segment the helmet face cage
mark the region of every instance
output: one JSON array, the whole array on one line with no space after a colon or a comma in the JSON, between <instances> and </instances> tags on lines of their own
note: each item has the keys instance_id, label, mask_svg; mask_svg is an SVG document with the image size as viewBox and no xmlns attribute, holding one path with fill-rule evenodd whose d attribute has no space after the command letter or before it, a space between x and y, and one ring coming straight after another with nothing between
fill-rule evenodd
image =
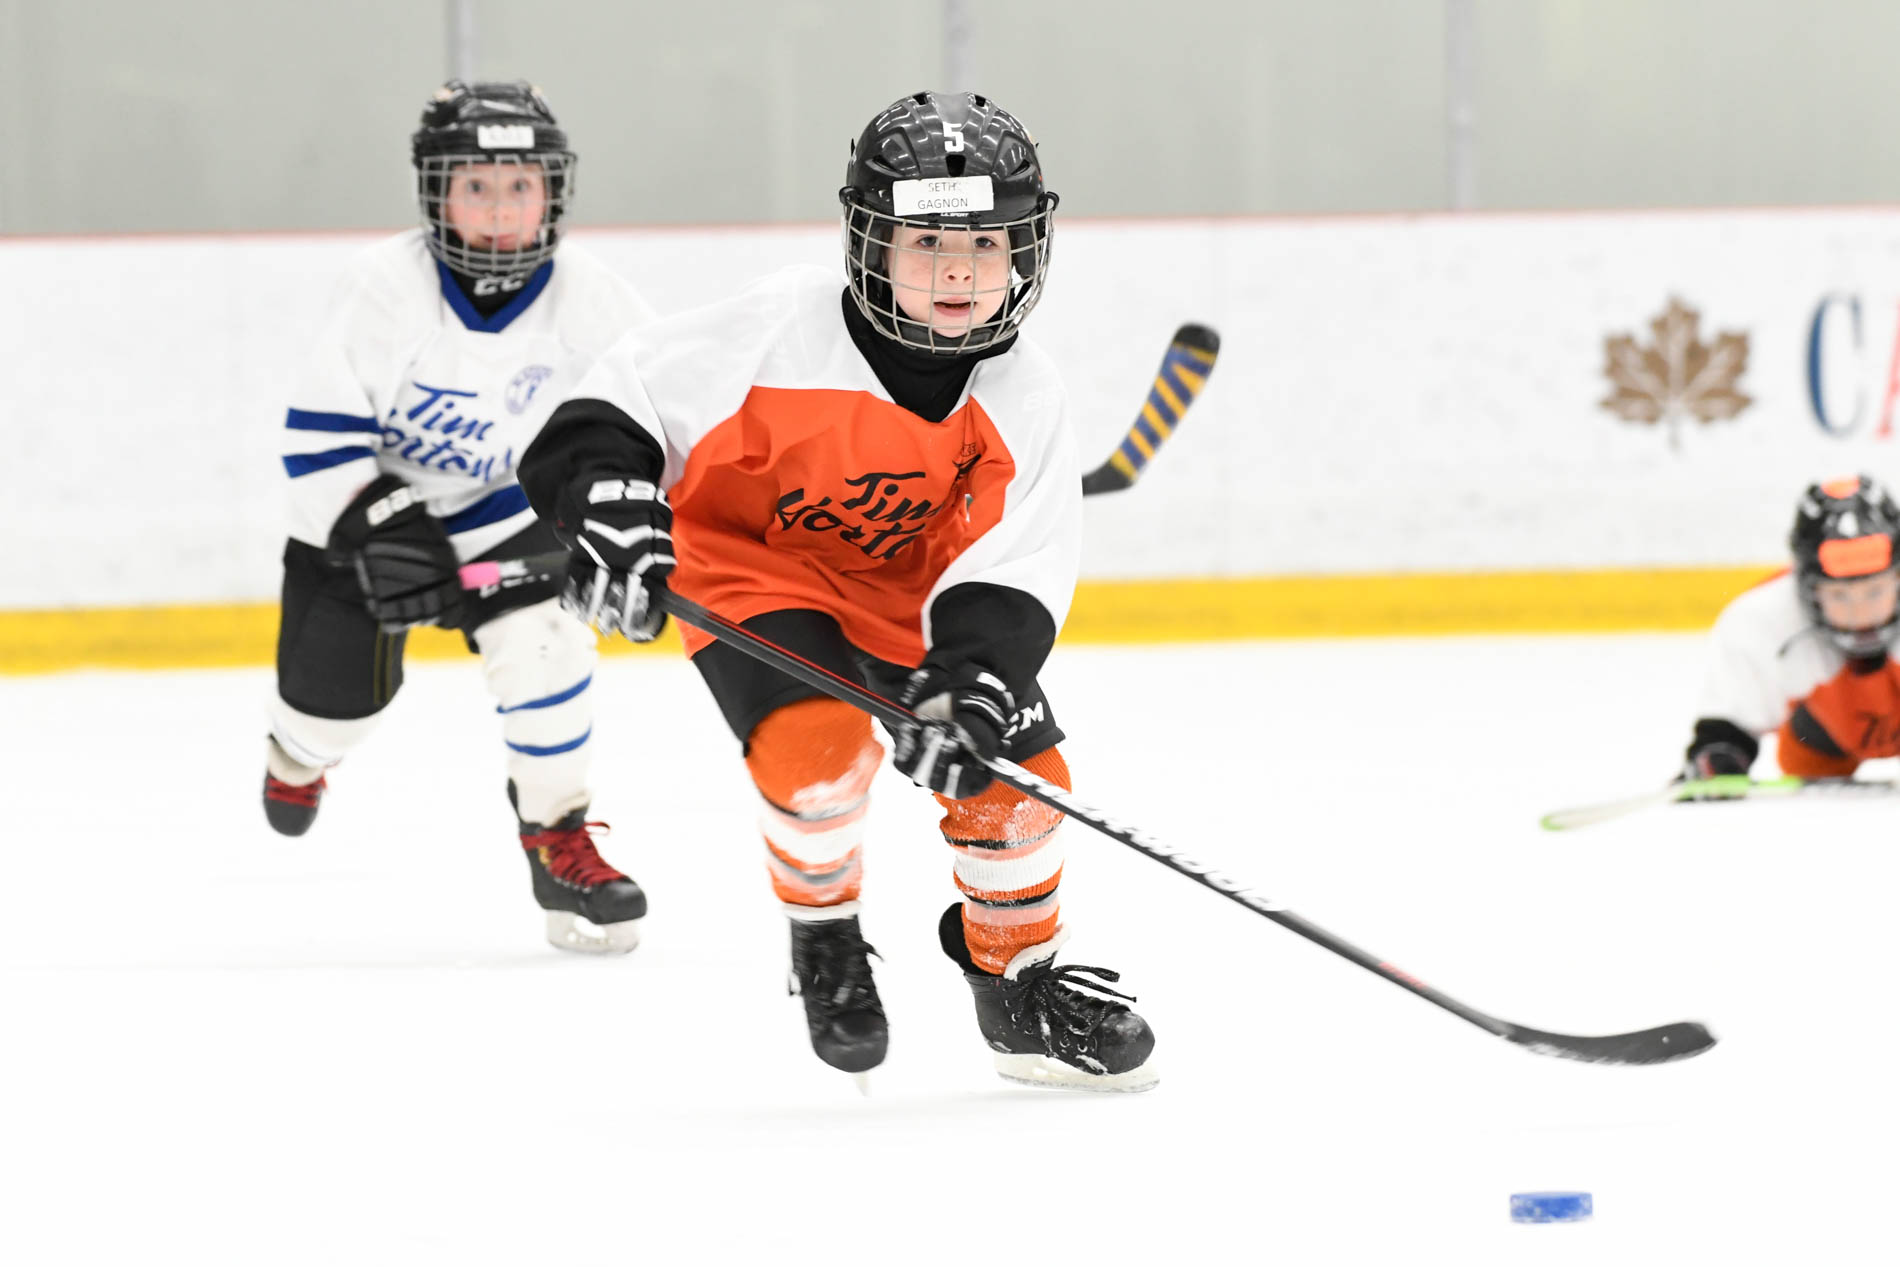
<instances>
[{"instance_id":1,"label":"helmet face cage","mask_svg":"<svg viewBox=\"0 0 1900 1267\"><path fill-rule=\"evenodd\" d=\"M950 356L989 347L1013 335L1040 298L1051 257L1055 194L1041 194L1032 213L1020 218L982 222L954 218L903 218L868 207L848 185L841 193L847 279L855 304L880 332L908 348ZM895 246L902 229L920 230L931 236L913 246ZM968 314L959 322L957 308Z\"/></svg>"},{"instance_id":2,"label":"helmet face cage","mask_svg":"<svg viewBox=\"0 0 1900 1267\"><path fill-rule=\"evenodd\" d=\"M1844 655L1857 660L1885 655L1900 636L1900 603L1886 621L1872 628L1842 629L1826 621L1818 588L1825 582L1849 582L1893 574L1900 563L1900 510L1881 486L1863 475L1809 487L1801 499L1789 541L1794 553L1798 596L1808 617Z\"/></svg>"},{"instance_id":3,"label":"helmet face cage","mask_svg":"<svg viewBox=\"0 0 1900 1267\"><path fill-rule=\"evenodd\" d=\"M1821 581L1835 578L1817 578L1804 575L1799 585L1804 603L1810 616L1839 650L1850 659L1865 659L1886 654L1900 636L1900 606L1896 607L1895 614L1882 624L1868 629L1842 629L1826 623L1817 590Z\"/></svg>"},{"instance_id":4,"label":"helmet face cage","mask_svg":"<svg viewBox=\"0 0 1900 1267\"><path fill-rule=\"evenodd\" d=\"M479 277L504 277L532 271L554 256L561 234L561 223L573 192L576 155L567 150L500 152L474 151L420 154L415 160L418 201L430 251L437 259L459 273ZM502 169L502 179L493 201L498 207L510 203L508 170L532 165L541 175L543 205L536 226L521 225L519 245L506 249L472 246L451 224L448 204L453 172L458 168L491 165ZM512 199L518 206L527 200L517 195Z\"/></svg>"}]
</instances>

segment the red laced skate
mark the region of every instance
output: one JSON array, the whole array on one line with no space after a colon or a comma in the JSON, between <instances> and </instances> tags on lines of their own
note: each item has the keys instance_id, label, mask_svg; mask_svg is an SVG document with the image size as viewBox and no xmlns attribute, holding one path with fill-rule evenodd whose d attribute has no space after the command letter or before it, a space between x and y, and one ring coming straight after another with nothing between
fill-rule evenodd
<instances>
[{"instance_id":1,"label":"red laced skate","mask_svg":"<svg viewBox=\"0 0 1900 1267\"><path fill-rule=\"evenodd\" d=\"M316 808L327 786L326 778L322 776L310 784L298 785L286 783L267 773L265 789L265 795L267 799L305 808Z\"/></svg>"},{"instance_id":2,"label":"red laced skate","mask_svg":"<svg viewBox=\"0 0 1900 1267\"><path fill-rule=\"evenodd\" d=\"M606 822L583 821L585 811L577 810L549 828L524 823L520 836L531 871L535 898L546 914L546 934L550 943L561 949L589 953L625 953L638 944L638 926L646 911L646 898L638 885L600 857L594 836L609 832ZM594 925L595 933L576 926L577 918Z\"/></svg>"},{"instance_id":3,"label":"red laced skate","mask_svg":"<svg viewBox=\"0 0 1900 1267\"><path fill-rule=\"evenodd\" d=\"M625 881L627 877L602 858L594 841L595 830L604 836L612 829L603 821L585 821L570 826L562 824L521 834L524 849L537 853L542 864L552 876L570 886L585 890L616 881Z\"/></svg>"},{"instance_id":4,"label":"red laced skate","mask_svg":"<svg viewBox=\"0 0 1900 1267\"><path fill-rule=\"evenodd\" d=\"M263 790L263 806L267 820L274 830L284 836L300 836L309 830L317 815L319 803L327 787L326 779L322 775L307 785L292 785L277 778L267 772Z\"/></svg>"}]
</instances>

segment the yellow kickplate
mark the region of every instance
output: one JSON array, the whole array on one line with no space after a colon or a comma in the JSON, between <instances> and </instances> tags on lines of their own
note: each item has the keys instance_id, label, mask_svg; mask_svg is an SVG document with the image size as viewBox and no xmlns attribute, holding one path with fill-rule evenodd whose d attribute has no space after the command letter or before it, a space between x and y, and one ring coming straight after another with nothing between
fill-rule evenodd
<instances>
[{"instance_id":1,"label":"yellow kickplate","mask_svg":"<svg viewBox=\"0 0 1900 1267\"><path fill-rule=\"evenodd\" d=\"M1496 633L1608 632L1706 629L1729 600L1770 573L1767 565L1746 568L1458 574L1400 574L1094 581L1082 583L1061 639L1066 643L1154 643L1243 639ZM276 603L0 611L0 674L34 674L85 668L145 669L268 665L273 661L278 615ZM410 659L447 659L469 654L460 634L425 627L411 632L407 654ZM602 641L603 654L680 654L677 630L671 627L657 642L639 647L618 638Z\"/></svg>"}]
</instances>

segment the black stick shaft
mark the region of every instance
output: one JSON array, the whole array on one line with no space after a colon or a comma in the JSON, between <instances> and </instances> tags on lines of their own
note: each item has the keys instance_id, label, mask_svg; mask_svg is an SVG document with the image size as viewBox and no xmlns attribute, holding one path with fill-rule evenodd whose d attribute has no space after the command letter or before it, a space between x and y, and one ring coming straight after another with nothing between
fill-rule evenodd
<instances>
[{"instance_id":1,"label":"black stick shaft","mask_svg":"<svg viewBox=\"0 0 1900 1267\"><path fill-rule=\"evenodd\" d=\"M1125 825L1010 762L998 759L988 763L994 777L1125 845L1485 1031L1535 1053L1604 1064L1639 1065L1679 1060L1707 1050L1717 1042L1704 1025L1686 1021L1632 1033L1593 1037L1542 1031L1495 1018L1455 999L1309 921L1220 872L1194 861L1144 832ZM665 611L826 694L858 707L889 726L918 725L917 717L904 707L801 657L664 588L653 600ZM513 560L470 564L460 570L465 588L505 587L560 574L569 563L566 551Z\"/></svg>"},{"instance_id":2,"label":"black stick shaft","mask_svg":"<svg viewBox=\"0 0 1900 1267\"><path fill-rule=\"evenodd\" d=\"M1514 1027L1458 1001L1206 865L1196 862L1138 829L1124 825L1011 762L999 759L988 763L993 774L1001 782L1052 807L1185 876L1481 1028L1499 1037L1510 1037ZM918 726L920 722L908 709L762 638L731 621L671 591L663 590L656 596L660 606L675 617L818 690L857 707L891 727Z\"/></svg>"}]
</instances>

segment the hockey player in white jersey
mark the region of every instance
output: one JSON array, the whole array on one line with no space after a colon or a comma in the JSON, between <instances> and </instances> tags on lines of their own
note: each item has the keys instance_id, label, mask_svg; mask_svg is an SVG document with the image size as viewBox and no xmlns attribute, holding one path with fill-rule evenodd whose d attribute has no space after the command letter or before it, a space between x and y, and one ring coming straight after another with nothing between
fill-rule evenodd
<instances>
[{"instance_id":1,"label":"hockey player in white jersey","mask_svg":"<svg viewBox=\"0 0 1900 1267\"><path fill-rule=\"evenodd\" d=\"M567 950L631 950L647 903L638 885L600 858L587 817L595 634L561 609L556 583L462 593L456 569L469 561L513 558L559 547L531 510L513 472L520 456L593 357L653 314L629 286L597 259L560 240L577 161L544 97L528 83L451 83L433 94L411 143L423 225L371 248L355 260L290 397L282 454L292 496L263 798L268 821L280 833L299 836L312 826L332 767L367 735L401 686L405 631L423 623L458 629L481 658L506 748L507 786L550 942Z\"/></svg>"},{"instance_id":2,"label":"hockey player in white jersey","mask_svg":"<svg viewBox=\"0 0 1900 1267\"><path fill-rule=\"evenodd\" d=\"M1710 658L1684 774L1691 779L1747 773L1756 760L1763 735L1777 734L1777 760L1784 773L1806 778L1847 778L1865 760L1900 755L1900 669L1889 656L1900 629L1900 509L1883 486L1863 474L1812 485L1801 496L1790 538L1794 567L1756 586L1730 603L1712 630Z\"/></svg>"}]
</instances>

